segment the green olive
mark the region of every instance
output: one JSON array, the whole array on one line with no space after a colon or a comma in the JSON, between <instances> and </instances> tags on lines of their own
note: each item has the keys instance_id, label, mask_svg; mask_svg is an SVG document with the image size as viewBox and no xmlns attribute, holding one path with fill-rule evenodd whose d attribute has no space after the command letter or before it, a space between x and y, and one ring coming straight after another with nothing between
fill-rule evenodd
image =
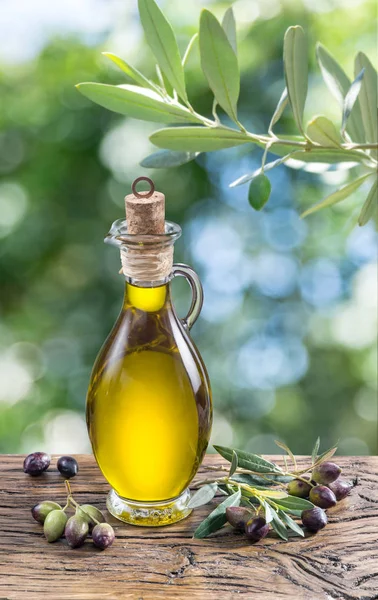
<instances>
[{"instance_id":1,"label":"green olive","mask_svg":"<svg viewBox=\"0 0 378 600\"><path fill-rule=\"evenodd\" d=\"M35 505L31 510L33 518L39 523L43 524L47 516L51 511L56 510L60 510L63 508L55 502L51 501L44 501Z\"/></svg>"},{"instance_id":2,"label":"green olive","mask_svg":"<svg viewBox=\"0 0 378 600\"><path fill-rule=\"evenodd\" d=\"M52 511L48 513L44 522L44 534L48 542L53 542L59 539L62 535L64 531L67 520L67 516L65 512L57 509Z\"/></svg>"},{"instance_id":3,"label":"green olive","mask_svg":"<svg viewBox=\"0 0 378 600\"><path fill-rule=\"evenodd\" d=\"M84 520L86 520L89 526L89 532L91 532L96 524L96 520L100 523L105 522L105 518L103 514L99 509L94 506L87 504L83 504L76 510L76 514L80 515Z\"/></svg>"}]
</instances>

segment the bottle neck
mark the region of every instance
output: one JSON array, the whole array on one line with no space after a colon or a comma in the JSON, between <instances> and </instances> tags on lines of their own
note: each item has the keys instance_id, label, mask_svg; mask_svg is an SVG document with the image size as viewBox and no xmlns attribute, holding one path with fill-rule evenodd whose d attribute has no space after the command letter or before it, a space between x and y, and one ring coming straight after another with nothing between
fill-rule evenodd
<instances>
[{"instance_id":1,"label":"bottle neck","mask_svg":"<svg viewBox=\"0 0 378 600\"><path fill-rule=\"evenodd\" d=\"M152 286L144 287L136 285L126 281L124 301L124 308L128 308L132 307L147 312L156 312L162 309L165 305L170 303L170 291L169 282L165 282Z\"/></svg>"}]
</instances>

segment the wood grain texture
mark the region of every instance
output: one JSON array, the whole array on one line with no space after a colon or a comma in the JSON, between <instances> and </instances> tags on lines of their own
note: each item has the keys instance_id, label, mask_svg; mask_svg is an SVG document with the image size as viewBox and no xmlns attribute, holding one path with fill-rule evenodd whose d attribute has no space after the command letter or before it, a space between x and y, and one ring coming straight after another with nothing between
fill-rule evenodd
<instances>
[{"instance_id":1,"label":"wood grain texture","mask_svg":"<svg viewBox=\"0 0 378 600\"><path fill-rule=\"evenodd\" d=\"M358 483L349 497L328 512L329 522L327 527L316 535L306 535L305 539L294 537L285 543L272 533L262 543L251 545L244 536L227 527L206 540L194 540L192 536L194 529L210 510L209 506L196 509L189 518L175 525L162 528L140 528L123 524L106 515L116 532L116 540L112 547L103 552L97 550L89 539L82 548L72 550L63 540L49 545L44 538L41 526L32 519L29 509L39 501L48 499L64 504L65 496L63 479L54 467L56 460L55 456L48 472L34 479L22 472L23 456L5 455L0 458L0 600L43 600L47 599L82 600L110 600L129 599L144 600L181 598L226 600L236 598L278 600L371 600L378 597L378 459L374 457L337 457L337 461L343 468L343 477L358 477ZM80 467L79 475L71 480L74 496L80 503L91 503L104 510L108 486L91 455L77 456ZM205 458L206 465L224 464L223 459L212 455ZM299 464L304 464L306 459L300 457Z\"/></svg>"}]
</instances>

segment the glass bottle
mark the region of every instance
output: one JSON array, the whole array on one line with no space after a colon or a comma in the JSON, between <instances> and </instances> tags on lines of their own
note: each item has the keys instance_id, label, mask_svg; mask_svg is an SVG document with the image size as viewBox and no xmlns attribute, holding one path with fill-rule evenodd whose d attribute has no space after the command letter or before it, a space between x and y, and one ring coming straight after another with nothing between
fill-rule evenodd
<instances>
[{"instance_id":1,"label":"glass bottle","mask_svg":"<svg viewBox=\"0 0 378 600\"><path fill-rule=\"evenodd\" d=\"M181 228L176 224L165 221L165 233L156 235L137 235L128 233L126 220L118 220L113 225L105 241L119 246L126 281L123 305L117 320L94 364L87 397L87 425L94 454L100 469L112 488L107 498L107 509L117 518L136 525L158 526L176 522L186 517L192 511L187 507L190 497L188 487L198 469L208 444L212 420L211 390L207 373L200 355L188 332L200 314L203 298L202 286L196 273L188 266L181 264L172 264L173 244L181 234ZM171 280L178 275L186 278L192 290L192 302L187 316L182 320L176 314L171 298Z\"/></svg>"}]
</instances>

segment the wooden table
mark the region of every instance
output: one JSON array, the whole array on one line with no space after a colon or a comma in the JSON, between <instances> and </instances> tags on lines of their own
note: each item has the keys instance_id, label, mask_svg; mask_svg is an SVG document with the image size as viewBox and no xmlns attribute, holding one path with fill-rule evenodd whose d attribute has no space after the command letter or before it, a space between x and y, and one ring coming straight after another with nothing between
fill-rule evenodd
<instances>
[{"instance_id":1,"label":"wooden table","mask_svg":"<svg viewBox=\"0 0 378 600\"><path fill-rule=\"evenodd\" d=\"M64 505L65 495L63 479L55 468L56 456L48 472L36 478L25 475L22 470L23 456L5 455L0 458L0 600L36 600L55 599L80 600L157 599L188 598L195 600L246 598L280 600L345 600L378 598L378 459L373 457L338 457L337 461L343 468L345 477L358 476L358 484L347 499L328 512L329 522L327 527L316 535L306 535L305 539L294 537L285 543L272 533L263 542L253 545L228 526L210 538L196 541L192 537L194 529L210 510L209 505L196 509L189 518L175 525L162 528L139 528L123 524L106 515L116 531L116 540L112 547L103 552L95 548L89 539L82 548L72 550L63 540L49 545L44 538L41 526L32 519L29 509L40 500L51 499ZM71 480L74 496L80 503L91 503L104 510L108 486L91 455L78 456L80 471L77 477ZM205 465L222 464L223 460L212 455L205 458ZM300 458L299 463L304 464L305 458Z\"/></svg>"}]
</instances>

